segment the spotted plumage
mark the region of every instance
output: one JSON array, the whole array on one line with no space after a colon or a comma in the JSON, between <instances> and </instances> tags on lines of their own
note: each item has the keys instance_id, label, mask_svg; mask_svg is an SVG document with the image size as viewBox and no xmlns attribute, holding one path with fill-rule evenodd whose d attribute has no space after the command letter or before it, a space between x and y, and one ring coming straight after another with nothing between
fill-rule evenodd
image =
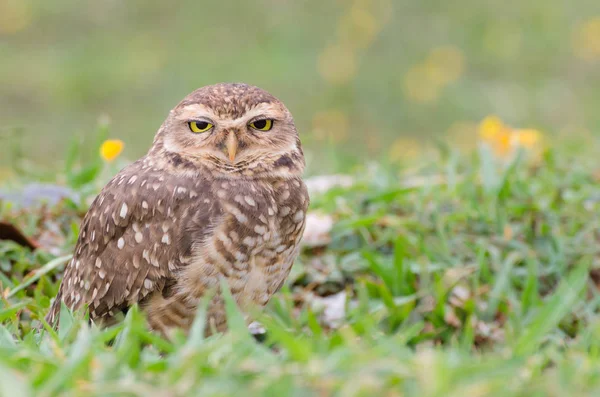
<instances>
[{"instance_id":1,"label":"spotted plumage","mask_svg":"<svg viewBox=\"0 0 600 397\"><path fill-rule=\"evenodd\" d=\"M92 320L109 323L116 314L137 303L145 310L151 327L168 336L173 328L189 329L200 300L208 291L216 292L208 307L208 330L225 330L226 324L220 289L221 280L225 281L240 307L264 306L284 282L298 253L309 199L302 177L304 160L297 132L290 113L280 101L261 89L243 84L220 84L195 90L172 110L156 135L153 145L147 155L125 168L107 184L92 204L83 221L73 258L67 266L61 286L47 319L56 324L61 301L74 310L87 304ZM195 120L212 125L209 131L197 134L190 131L189 123ZM257 120L272 120L272 128L265 132L252 127Z\"/></svg>"}]
</instances>

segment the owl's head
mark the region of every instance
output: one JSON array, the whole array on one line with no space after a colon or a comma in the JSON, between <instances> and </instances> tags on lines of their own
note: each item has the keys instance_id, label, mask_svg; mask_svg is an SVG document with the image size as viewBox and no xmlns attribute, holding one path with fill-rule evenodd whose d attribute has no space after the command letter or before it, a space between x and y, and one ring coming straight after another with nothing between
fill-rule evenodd
<instances>
[{"instance_id":1,"label":"owl's head","mask_svg":"<svg viewBox=\"0 0 600 397\"><path fill-rule=\"evenodd\" d=\"M164 155L173 162L186 163L205 166L214 171L226 175L242 174L251 177L267 177L274 176L293 177L301 174L304 169L304 160L298 134L291 114L283 103L267 92L257 87L244 84L224 84L201 87L188 95L171 111L156 136L153 148L150 153Z\"/></svg>"}]
</instances>

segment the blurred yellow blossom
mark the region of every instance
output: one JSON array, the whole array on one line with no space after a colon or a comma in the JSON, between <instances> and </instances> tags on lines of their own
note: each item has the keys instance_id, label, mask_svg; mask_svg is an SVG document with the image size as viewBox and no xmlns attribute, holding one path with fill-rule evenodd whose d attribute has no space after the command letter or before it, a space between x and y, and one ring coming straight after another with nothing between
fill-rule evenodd
<instances>
[{"instance_id":1,"label":"blurred yellow blossom","mask_svg":"<svg viewBox=\"0 0 600 397\"><path fill-rule=\"evenodd\" d=\"M313 129L316 140L326 141L327 140L335 142L341 142L346 140L348 135L349 122L345 113L339 110L334 109L318 112L313 118Z\"/></svg>"},{"instance_id":2,"label":"blurred yellow blossom","mask_svg":"<svg viewBox=\"0 0 600 397\"><path fill-rule=\"evenodd\" d=\"M356 56L352 49L350 48L339 45L333 45L326 48L320 55L318 61L318 70L322 77L328 82L332 84L341 84L349 82L356 74L357 70L356 60Z\"/></svg>"},{"instance_id":3,"label":"blurred yellow blossom","mask_svg":"<svg viewBox=\"0 0 600 397\"><path fill-rule=\"evenodd\" d=\"M464 57L462 52L458 48L451 46L446 46L442 47L434 48L430 53L426 61L427 64L438 71L437 77L441 84L448 84L454 82L462 75L464 67Z\"/></svg>"},{"instance_id":4,"label":"blurred yellow blossom","mask_svg":"<svg viewBox=\"0 0 600 397\"><path fill-rule=\"evenodd\" d=\"M426 59L410 68L406 73L403 79L403 86L405 94L409 99L415 102L427 103L436 101L445 87L454 82L462 75L464 68L464 57L462 52L458 48L451 46L445 46L432 49Z\"/></svg>"},{"instance_id":5,"label":"blurred yellow blossom","mask_svg":"<svg viewBox=\"0 0 600 397\"><path fill-rule=\"evenodd\" d=\"M317 66L318 72L327 83L340 85L348 83L358 74L358 61L361 52L369 47L392 16L392 5L391 0L354 0L347 3L349 6L340 17L337 23L336 30L337 35L336 40L325 48L318 57Z\"/></svg>"},{"instance_id":6,"label":"blurred yellow blossom","mask_svg":"<svg viewBox=\"0 0 600 397\"><path fill-rule=\"evenodd\" d=\"M473 138L477 133L479 127L478 123L470 121L456 121L447 129L448 140L454 144L459 148L465 150L472 150L476 146L476 142Z\"/></svg>"},{"instance_id":7,"label":"blurred yellow blossom","mask_svg":"<svg viewBox=\"0 0 600 397\"><path fill-rule=\"evenodd\" d=\"M0 35L5 34L15 34L25 29L31 25L32 21L32 13L31 6L27 0L0 0Z\"/></svg>"},{"instance_id":8,"label":"blurred yellow blossom","mask_svg":"<svg viewBox=\"0 0 600 397\"><path fill-rule=\"evenodd\" d=\"M422 149L421 145L419 141L413 138L403 137L395 140L392 144L390 148L389 155L391 161L399 161L403 159L408 159L413 158L417 156L422 153Z\"/></svg>"},{"instance_id":9,"label":"blurred yellow blossom","mask_svg":"<svg viewBox=\"0 0 600 397\"><path fill-rule=\"evenodd\" d=\"M417 65L408 70L403 79L403 87L405 95L412 101L422 103L430 103L436 101L440 94L440 85L434 80L430 78L431 76L425 68L421 65Z\"/></svg>"},{"instance_id":10,"label":"blurred yellow blossom","mask_svg":"<svg viewBox=\"0 0 600 397\"><path fill-rule=\"evenodd\" d=\"M370 45L380 30L381 26L373 15L366 9L354 4L347 13L342 16L339 22L337 29L339 40L344 46L364 49Z\"/></svg>"},{"instance_id":11,"label":"blurred yellow blossom","mask_svg":"<svg viewBox=\"0 0 600 397\"><path fill-rule=\"evenodd\" d=\"M517 135L518 144L526 148L531 149L535 147L541 140L541 134L538 130L532 129L518 129L513 132Z\"/></svg>"},{"instance_id":12,"label":"blurred yellow blossom","mask_svg":"<svg viewBox=\"0 0 600 397\"><path fill-rule=\"evenodd\" d=\"M596 16L576 26L573 37L573 45L575 54L579 57L586 60L594 60L600 58L600 16Z\"/></svg>"},{"instance_id":13,"label":"blurred yellow blossom","mask_svg":"<svg viewBox=\"0 0 600 397\"><path fill-rule=\"evenodd\" d=\"M111 139L113 140L108 140L104 141L100 148L100 154L103 159L108 162L112 161L118 157L122 151L124 147L124 142L120 140L116 139Z\"/></svg>"},{"instance_id":14,"label":"blurred yellow blossom","mask_svg":"<svg viewBox=\"0 0 600 397\"><path fill-rule=\"evenodd\" d=\"M382 144L381 137L377 130L366 127L363 134L364 142L367 152L371 155L377 155L381 153L382 148Z\"/></svg>"},{"instance_id":15,"label":"blurred yellow blossom","mask_svg":"<svg viewBox=\"0 0 600 397\"><path fill-rule=\"evenodd\" d=\"M494 115L485 117L482 121L480 125L480 133L481 137L485 140L492 140L502 134L507 133L507 128L499 117Z\"/></svg>"},{"instance_id":16,"label":"blurred yellow blossom","mask_svg":"<svg viewBox=\"0 0 600 397\"><path fill-rule=\"evenodd\" d=\"M8 167L0 167L0 181L3 181L11 179L14 175L14 173L12 169Z\"/></svg>"},{"instance_id":17,"label":"blurred yellow blossom","mask_svg":"<svg viewBox=\"0 0 600 397\"><path fill-rule=\"evenodd\" d=\"M534 149L541 143L541 134L538 130L532 129L515 129L507 125L497 116L492 115L483 119L479 127L479 134L484 143L488 145L493 149L495 154L501 157L506 157L514 152L517 148L521 147L530 150Z\"/></svg>"}]
</instances>

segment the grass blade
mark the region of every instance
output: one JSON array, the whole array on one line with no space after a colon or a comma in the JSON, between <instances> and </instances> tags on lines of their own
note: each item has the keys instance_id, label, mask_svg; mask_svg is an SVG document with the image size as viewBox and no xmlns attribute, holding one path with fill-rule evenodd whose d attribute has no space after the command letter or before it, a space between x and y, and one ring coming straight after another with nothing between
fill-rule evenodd
<instances>
[{"instance_id":1,"label":"grass blade","mask_svg":"<svg viewBox=\"0 0 600 397\"><path fill-rule=\"evenodd\" d=\"M577 301L587 281L588 277L589 265L585 264L579 266L569 274L567 278L563 280L553 294L527 327L522 335L517 340L515 351L516 355L521 355L531 353L538 349L539 345L543 342L544 337L556 327L565 315L571 311L572 307Z\"/></svg>"},{"instance_id":2,"label":"grass blade","mask_svg":"<svg viewBox=\"0 0 600 397\"><path fill-rule=\"evenodd\" d=\"M16 295L17 293L31 285L40 279L43 275L47 274L55 269L60 266L68 262L72 257L72 255L68 255L59 257L52 260L42 267L36 270L33 275L26 279L19 285L8 293L7 298L10 298Z\"/></svg>"}]
</instances>

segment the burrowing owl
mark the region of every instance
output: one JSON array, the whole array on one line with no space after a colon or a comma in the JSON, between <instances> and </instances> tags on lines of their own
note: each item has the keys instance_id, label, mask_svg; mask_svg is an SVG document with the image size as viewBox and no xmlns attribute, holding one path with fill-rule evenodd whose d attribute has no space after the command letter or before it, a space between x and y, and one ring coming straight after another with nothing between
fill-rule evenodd
<instances>
[{"instance_id":1,"label":"burrowing owl","mask_svg":"<svg viewBox=\"0 0 600 397\"><path fill-rule=\"evenodd\" d=\"M73 258L68 264L58 294L46 319L52 324L56 323L62 300L72 310L88 305L91 319L103 322L110 321L119 312L136 303L145 311L151 328L166 335L174 328L189 329L201 297L208 291L217 291L208 306L209 329L226 330L223 301L219 292L221 280L225 280L241 310L251 305L264 306L284 282L298 253L309 200L306 188L301 178L305 164L299 138L291 114L281 102L262 89L244 84L220 84L201 88L191 93L172 110L156 135L148 154L119 172L104 188L92 204L82 223Z\"/></svg>"}]
</instances>

